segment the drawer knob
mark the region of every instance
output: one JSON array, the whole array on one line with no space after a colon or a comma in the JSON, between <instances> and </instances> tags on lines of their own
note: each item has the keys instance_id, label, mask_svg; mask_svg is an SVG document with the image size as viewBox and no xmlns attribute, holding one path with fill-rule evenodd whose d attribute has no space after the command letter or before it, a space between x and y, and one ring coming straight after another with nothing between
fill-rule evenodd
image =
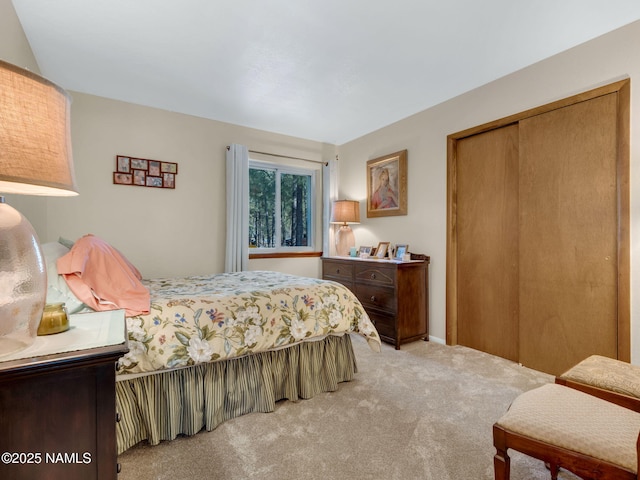
<instances>
[{"instance_id":1,"label":"drawer knob","mask_svg":"<svg viewBox=\"0 0 640 480\"><path fill-rule=\"evenodd\" d=\"M376 300L376 299L375 295L372 295L370 299L371 302L375 302Z\"/></svg>"},{"instance_id":2,"label":"drawer knob","mask_svg":"<svg viewBox=\"0 0 640 480\"><path fill-rule=\"evenodd\" d=\"M376 278L376 274L374 273L372 273L370 277L371 279L375 279Z\"/></svg>"},{"instance_id":3,"label":"drawer knob","mask_svg":"<svg viewBox=\"0 0 640 480\"><path fill-rule=\"evenodd\" d=\"M339 274L340 273L340 269L338 269L340 268L336 269L336 274Z\"/></svg>"},{"instance_id":4,"label":"drawer knob","mask_svg":"<svg viewBox=\"0 0 640 480\"><path fill-rule=\"evenodd\" d=\"M118 424L121 420L121 416L119 412L116 412L116 422L118 422Z\"/></svg>"}]
</instances>

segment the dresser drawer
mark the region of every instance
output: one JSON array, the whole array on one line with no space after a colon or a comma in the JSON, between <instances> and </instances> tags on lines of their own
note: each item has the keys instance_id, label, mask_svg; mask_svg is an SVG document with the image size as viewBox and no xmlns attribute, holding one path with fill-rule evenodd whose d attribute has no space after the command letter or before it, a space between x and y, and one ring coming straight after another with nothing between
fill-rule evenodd
<instances>
[{"instance_id":1,"label":"dresser drawer","mask_svg":"<svg viewBox=\"0 0 640 480\"><path fill-rule=\"evenodd\" d=\"M372 285L388 286L393 287L395 284L395 270L392 266L378 265L367 263L365 264L357 264L355 267L355 274L356 282L360 282Z\"/></svg>"},{"instance_id":2,"label":"dresser drawer","mask_svg":"<svg viewBox=\"0 0 640 480\"><path fill-rule=\"evenodd\" d=\"M353 275L354 265L351 263L342 262L340 261L324 260L322 264L323 268L323 278L335 280L341 283L351 283L353 279Z\"/></svg>"},{"instance_id":3,"label":"dresser drawer","mask_svg":"<svg viewBox=\"0 0 640 480\"><path fill-rule=\"evenodd\" d=\"M394 289L387 287L382 287L374 285L366 285L356 283L355 290L356 295L365 308L369 307L387 311L393 313L395 313L396 308L395 295Z\"/></svg>"},{"instance_id":4,"label":"dresser drawer","mask_svg":"<svg viewBox=\"0 0 640 480\"><path fill-rule=\"evenodd\" d=\"M396 338L395 317L390 315L385 315L381 313L372 312L369 313L369 317L374 325L380 336L389 338L393 339Z\"/></svg>"}]
</instances>

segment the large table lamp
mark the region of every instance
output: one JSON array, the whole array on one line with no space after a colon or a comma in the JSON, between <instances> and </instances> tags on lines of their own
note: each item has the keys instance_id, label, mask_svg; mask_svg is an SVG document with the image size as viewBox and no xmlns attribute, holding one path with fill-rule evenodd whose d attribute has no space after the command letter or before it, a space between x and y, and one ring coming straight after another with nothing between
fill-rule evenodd
<instances>
[{"instance_id":1,"label":"large table lamp","mask_svg":"<svg viewBox=\"0 0 640 480\"><path fill-rule=\"evenodd\" d=\"M0 193L60 196L77 195L72 158L70 130L70 97L65 91L48 80L21 68L0 60ZM47 283L45 264L37 235L27 219L0 196L0 357L28 347L35 339L46 301Z\"/></svg>"},{"instance_id":2,"label":"large table lamp","mask_svg":"<svg viewBox=\"0 0 640 480\"><path fill-rule=\"evenodd\" d=\"M356 224L360 222L360 207L358 201L350 200L338 200L333 203L332 213L330 222L334 224L341 224L340 228L336 234L335 238L336 252L339 256L344 256L349 255L350 248L355 246L355 239L352 230L348 224Z\"/></svg>"}]
</instances>

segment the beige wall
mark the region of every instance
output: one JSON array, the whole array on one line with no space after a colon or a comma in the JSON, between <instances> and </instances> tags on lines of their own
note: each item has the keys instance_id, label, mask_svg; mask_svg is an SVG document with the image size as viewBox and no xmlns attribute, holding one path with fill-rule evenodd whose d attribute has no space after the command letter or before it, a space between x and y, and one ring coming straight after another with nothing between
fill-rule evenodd
<instances>
[{"instance_id":1,"label":"beige wall","mask_svg":"<svg viewBox=\"0 0 640 480\"><path fill-rule=\"evenodd\" d=\"M11 0L0 0L0 59L37 73L39 73L39 69L21 25L17 17Z\"/></svg>"},{"instance_id":2,"label":"beige wall","mask_svg":"<svg viewBox=\"0 0 640 480\"><path fill-rule=\"evenodd\" d=\"M226 222L225 191L225 151L229 143L241 143L257 150L318 159L332 157L335 147L314 142L88 95L72 92L72 132L75 169L80 196L68 198L51 198L47 200L47 225L44 241L56 240L60 235L74 240L85 233L95 233L123 251L146 277L210 273L224 271ZM115 185L111 182L117 154L179 163L175 189L160 189ZM319 258L271 261L255 260L250 262L250 269L271 269L314 276L319 274Z\"/></svg>"},{"instance_id":3,"label":"beige wall","mask_svg":"<svg viewBox=\"0 0 640 480\"><path fill-rule=\"evenodd\" d=\"M634 295L639 286L638 243L640 224L640 179L637 174L640 157L640 143L635 141L640 135L640 124L635 120L640 111L640 99L633 85L640 75L637 47L640 43L640 21L630 25L472 91L339 147L340 167L340 196L363 200L366 195L365 170L367 160L403 149L408 149L408 215L404 217L367 218L363 205L361 217L362 223L354 227L357 244L375 244L379 241L409 244L412 251L431 255L430 335L440 340L445 339L446 221L446 137L450 134L628 77L632 78L631 136L632 320L632 356L634 363L640 363L640 311Z\"/></svg>"}]
</instances>

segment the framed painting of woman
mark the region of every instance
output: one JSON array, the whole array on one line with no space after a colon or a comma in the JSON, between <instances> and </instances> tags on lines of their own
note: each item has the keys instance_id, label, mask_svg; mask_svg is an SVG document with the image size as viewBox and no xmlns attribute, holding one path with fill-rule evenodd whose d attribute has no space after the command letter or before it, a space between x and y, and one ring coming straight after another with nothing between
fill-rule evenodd
<instances>
[{"instance_id":1,"label":"framed painting of woman","mask_svg":"<svg viewBox=\"0 0 640 480\"><path fill-rule=\"evenodd\" d=\"M376 217L402 215L407 215L407 149L385 156L367 161L367 217Z\"/></svg>"}]
</instances>

